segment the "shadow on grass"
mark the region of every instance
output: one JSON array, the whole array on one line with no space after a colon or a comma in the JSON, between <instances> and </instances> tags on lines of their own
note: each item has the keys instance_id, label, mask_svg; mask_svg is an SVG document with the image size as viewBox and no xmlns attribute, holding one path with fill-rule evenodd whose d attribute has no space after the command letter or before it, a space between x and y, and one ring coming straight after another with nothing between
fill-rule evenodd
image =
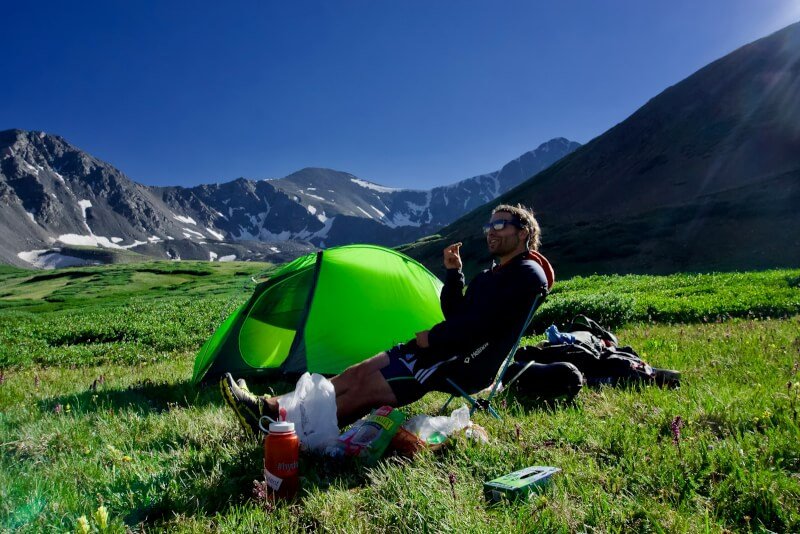
<instances>
[{"instance_id":1,"label":"shadow on grass","mask_svg":"<svg viewBox=\"0 0 800 534\"><path fill-rule=\"evenodd\" d=\"M56 410L69 404L72 409L86 413L110 409L126 409L144 413L153 412L158 413L177 408L202 407L210 405L221 405L223 401L216 382L197 385L188 380L177 382L155 382L149 379L139 381L126 388L110 388L100 379L88 385L86 391L43 399L39 403L39 409L46 412ZM282 394L294 388L294 382L281 380L276 381L248 384L252 392L256 394L268 393L273 394Z\"/></svg>"},{"instance_id":2,"label":"shadow on grass","mask_svg":"<svg viewBox=\"0 0 800 534\"><path fill-rule=\"evenodd\" d=\"M259 504L254 497L254 481L262 479L263 449L253 440L246 441L239 428L232 426L211 439L217 444L206 443L196 437L165 442L164 448L177 446L184 452L174 460L181 464L177 469L162 469L136 480L128 478L118 480L119 487L112 489L113 493L138 495L137 501L123 518L128 526L142 525L155 528L180 516L192 516L212 519L217 514L225 515L233 508ZM180 408L195 408L207 406L220 406L224 403L215 382L199 387L188 381L161 383L144 380L125 388L107 389L103 383L79 393L48 398L40 402L41 409L52 412L57 405L71 405L73 411L87 413L110 410L157 414ZM296 502L302 505L306 493L324 492L333 489L350 489L363 487L368 484L371 467L361 460L352 458L334 459L321 456L302 454L300 460L302 488ZM293 389L295 382L285 380L256 383L248 380L248 387L255 393L271 392L277 394ZM558 409L565 404L554 405L531 403L525 409ZM376 465L395 460L387 456ZM149 450L161 449L161 445L151 444ZM230 443L239 443L231 455Z\"/></svg>"},{"instance_id":3,"label":"shadow on grass","mask_svg":"<svg viewBox=\"0 0 800 534\"><path fill-rule=\"evenodd\" d=\"M163 472L146 481L138 481L130 485L130 489L137 495L147 495L156 492L159 496L150 502L145 502L133 509L123 520L129 525L156 525L172 518L176 515L198 515L212 516L217 513L224 514L226 510L246 503L251 497L254 479L260 478L261 450L254 446L243 453L222 460L212 455L197 455L187 468L194 474L177 479L170 473Z\"/></svg>"},{"instance_id":4,"label":"shadow on grass","mask_svg":"<svg viewBox=\"0 0 800 534\"><path fill-rule=\"evenodd\" d=\"M253 498L254 481L262 479L263 448L254 441L246 439L238 427L231 427L213 439L218 445L198 441L197 436L187 436L185 440L148 444L148 450L155 451L178 446L182 451L179 469L163 469L137 480L121 479L111 493L138 495L137 502L123 518L128 526L143 525L155 526L169 521L177 515L212 517L218 513L224 514L232 508L257 502ZM182 408L198 408L224 405L216 382L198 386L189 380L163 383L144 380L125 388L107 388L105 384L92 383L82 392L42 399L39 404L42 411L65 410L69 403L72 413L87 413L108 411L156 414ZM324 490L332 486L353 488L366 482L366 469L360 462L350 459L338 460L302 454L301 461L302 487L310 491ZM294 389L294 381L284 380L258 383L248 381L248 387L256 394L268 392L278 394ZM238 451L232 455L228 446L217 448L221 444L239 443ZM302 492L297 501L302 502Z\"/></svg>"},{"instance_id":5,"label":"shadow on grass","mask_svg":"<svg viewBox=\"0 0 800 534\"><path fill-rule=\"evenodd\" d=\"M140 413L154 412L158 413L176 408L199 407L222 404L222 399L216 387L198 387L188 380L180 382L160 383L147 379L136 383L126 388L108 388L103 383L93 382L83 392L47 398L40 401L39 408L43 411L57 411L68 404L74 410L86 413L116 409L133 410Z\"/></svg>"},{"instance_id":6,"label":"shadow on grass","mask_svg":"<svg viewBox=\"0 0 800 534\"><path fill-rule=\"evenodd\" d=\"M148 481L129 486L138 496L161 490L162 494L154 501L140 506L130 512L123 520L129 525L144 525L155 528L178 515L212 517L216 514L226 515L229 510L244 505L259 506L259 501L254 495L255 481L262 481L263 452L260 446L251 441L241 453L223 460L210 455L195 458L189 469L197 476L176 480L167 473L163 473ZM301 490L293 503L302 505L306 492L324 491L332 487L351 489L367 484L367 465L353 458L335 460L324 456L300 454ZM239 439L236 435L230 439Z\"/></svg>"}]
</instances>

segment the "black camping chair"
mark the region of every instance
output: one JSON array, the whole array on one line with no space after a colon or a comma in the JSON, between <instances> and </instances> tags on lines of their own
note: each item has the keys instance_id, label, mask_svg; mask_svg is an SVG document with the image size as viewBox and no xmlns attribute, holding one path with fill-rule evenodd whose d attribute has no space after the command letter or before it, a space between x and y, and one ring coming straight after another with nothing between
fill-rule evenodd
<instances>
[{"instance_id":1,"label":"black camping chair","mask_svg":"<svg viewBox=\"0 0 800 534\"><path fill-rule=\"evenodd\" d=\"M445 380L459 395L471 404L470 417L478 409L486 410L494 417L498 419L502 419L495 409L491 406L491 402L495 396L510 365L514 361L514 357L519 346L520 342L532 319L533 315L546 298L546 294L539 294L535 298L525 322L516 341L505 359L500 371L494 381L491 389L487 398L483 399L472 396L464 390L450 378ZM440 414L444 412L449 404L457 395L453 393L440 410Z\"/></svg>"}]
</instances>

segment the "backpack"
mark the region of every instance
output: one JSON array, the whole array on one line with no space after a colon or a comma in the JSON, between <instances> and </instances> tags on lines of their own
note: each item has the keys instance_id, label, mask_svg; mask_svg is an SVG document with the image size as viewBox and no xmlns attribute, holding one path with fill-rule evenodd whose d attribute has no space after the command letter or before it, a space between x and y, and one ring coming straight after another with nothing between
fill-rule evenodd
<instances>
[{"instance_id":1,"label":"backpack","mask_svg":"<svg viewBox=\"0 0 800 534\"><path fill-rule=\"evenodd\" d=\"M616 336L585 315L577 315L566 329L575 339L573 343L563 343L553 344L547 341L542 342L537 345L519 348L515 356L517 362L525 363L533 361L543 364L566 362L573 364L583 375L588 385L610 384L615 385L626 383L654 383L656 375L652 367L645 362L632 348L627 346L619 347Z\"/></svg>"},{"instance_id":2,"label":"backpack","mask_svg":"<svg viewBox=\"0 0 800 534\"><path fill-rule=\"evenodd\" d=\"M585 382L582 374L575 365L565 362L559 362L547 364L532 361L527 363L521 362L515 362L509 366L506 375L513 377L503 386L518 395L541 401L550 401L560 399L569 401L579 393Z\"/></svg>"}]
</instances>

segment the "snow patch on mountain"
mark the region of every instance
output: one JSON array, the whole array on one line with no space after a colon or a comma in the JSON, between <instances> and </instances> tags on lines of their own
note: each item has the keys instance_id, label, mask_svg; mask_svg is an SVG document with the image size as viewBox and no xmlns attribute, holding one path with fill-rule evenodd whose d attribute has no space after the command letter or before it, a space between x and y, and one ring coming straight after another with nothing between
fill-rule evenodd
<instances>
[{"instance_id":1,"label":"snow patch on mountain","mask_svg":"<svg viewBox=\"0 0 800 534\"><path fill-rule=\"evenodd\" d=\"M193 218L184 216L177 215L173 213L172 214L173 218L178 221L187 224L197 225L197 223Z\"/></svg>"},{"instance_id":2,"label":"snow patch on mountain","mask_svg":"<svg viewBox=\"0 0 800 534\"><path fill-rule=\"evenodd\" d=\"M384 193L389 193L397 191L401 191L401 189L395 188L391 188L372 183L364 180L352 177L354 178L350 178L351 182L352 182L362 187L376 191Z\"/></svg>"},{"instance_id":3,"label":"snow patch on mountain","mask_svg":"<svg viewBox=\"0 0 800 534\"><path fill-rule=\"evenodd\" d=\"M35 175L38 176L40 171L35 167L26 161L22 160L22 164L26 170Z\"/></svg>"},{"instance_id":4,"label":"snow patch on mountain","mask_svg":"<svg viewBox=\"0 0 800 534\"><path fill-rule=\"evenodd\" d=\"M411 215L407 213L402 212L398 212L393 214L392 220L386 223L392 228L396 227L405 226L421 227L421 222L411 220Z\"/></svg>"},{"instance_id":5,"label":"snow patch on mountain","mask_svg":"<svg viewBox=\"0 0 800 534\"><path fill-rule=\"evenodd\" d=\"M414 203L410 201L406 201L406 204L410 210L414 211L415 213L419 213L429 208L431 203L432 191L428 190L426 193L426 200L425 204L420 205Z\"/></svg>"},{"instance_id":6,"label":"snow patch on mountain","mask_svg":"<svg viewBox=\"0 0 800 534\"><path fill-rule=\"evenodd\" d=\"M323 222L323 228L314 233L311 237L321 239L326 239L336 217L333 217L324 221Z\"/></svg>"},{"instance_id":7,"label":"snow patch on mountain","mask_svg":"<svg viewBox=\"0 0 800 534\"><path fill-rule=\"evenodd\" d=\"M250 224L255 227L261 227L266 216L268 212L260 212L255 216L250 214L246 214L250 221Z\"/></svg>"},{"instance_id":8,"label":"snow patch on mountain","mask_svg":"<svg viewBox=\"0 0 800 534\"><path fill-rule=\"evenodd\" d=\"M227 255L220 257L219 258L218 262L229 262L234 261L236 260L236 256L237 255L233 254L231 255Z\"/></svg>"},{"instance_id":9,"label":"snow patch on mountain","mask_svg":"<svg viewBox=\"0 0 800 534\"><path fill-rule=\"evenodd\" d=\"M212 236L221 241L224 240L224 234L215 231L210 228L206 227L206 231L210 233Z\"/></svg>"},{"instance_id":10,"label":"snow patch on mountain","mask_svg":"<svg viewBox=\"0 0 800 534\"><path fill-rule=\"evenodd\" d=\"M82 210L83 216L85 219L86 217L86 209L87 209L93 206L92 205L91 201L87 200L80 200L79 199L78 204Z\"/></svg>"},{"instance_id":11,"label":"snow patch on mountain","mask_svg":"<svg viewBox=\"0 0 800 534\"><path fill-rule=\"evenodd\" d=\"M27 211L25 212L31 220L32 222L36 223L36 221L33 214L30 212Z\"/></svg>"},{"instance_id":12,"label":"snow patch on mountain","mask_svg":"<svg viewBox=\"0 0 800 534\"><path fill-rule=\"evenodd\" d=\"M284 241L289 240L292 236L291 232L288 229L276 234L264 228L262 228L258 236L261 240L266 241ZM252 239L258 239L257 237Z\"/></svg>"},{"instance_id":13,"label":"snow patch on mountain","mask_svg":"<svg viewBox=\"0 0 800 534\"><path fill-rule=\"evenodd\" d=\"M190 237L192 236L186 235L186 232L190 232L189 233L197 236L202 239L203 238L205 238L205 235L201 233L191 229L183 227L184 232L184 236L188 238L192 238Z\"/></svg>"},{"instance_id":14,"label":"snow patch on mountain","mask_svg":"<svg viewBox=\"0 0 800 534\"><path fill-rule=\"evenodd\" d=\"M21 259L40 269L50 269L79 266L94 265L100 264L98 262L61 254L59 249L54 250L36 250L19 252L17 256Z\"/></svg>"},{"instance_id":15,"label":"snow patch on mountain","mask_svg":"<svg viewBox=\"0 0 800 534\"><path fill-rule=\"evenodd\" d=\"M218 257L217 253L213 252L214 251L209 251L209 261L213 261L212 262Z\"/></svg>"},{"instance_id":16,"label":"snow patch on mountain","mask_svg":"<svg viewBox=\"0 0 800 534\"><path fill-rule=\"evenodd\" d=\"M57 240L67 245L86 246L91 246L95 247L102 246L109 248L121 249L123 247L114 243L106 237L91 235L68 234L58 235Z\"/></svg>"}]
</instances>

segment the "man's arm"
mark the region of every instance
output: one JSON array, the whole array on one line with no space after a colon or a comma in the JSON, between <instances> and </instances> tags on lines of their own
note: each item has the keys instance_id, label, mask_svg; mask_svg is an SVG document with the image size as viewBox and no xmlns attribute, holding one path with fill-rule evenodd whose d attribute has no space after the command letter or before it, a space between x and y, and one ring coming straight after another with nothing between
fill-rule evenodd
<instances>
[{"instance_id":1,"label":"man's arm","mask_svg":"<svg viewBox=\"0 0 800 534\"><path fill-rule=\"evenodd\" d=\"M445 283L440 296L440 302L443 313L446 318L450 317L458 312L463 302L464 296L463 292L465 283L462 271L462 262L460 256L460 252L461 242L447 246L443 252L443 261L446 271Z\"/></svg>"},{"instance_id":2,"label":"man's arm","mask_svg":"<svg viewBox=\"0 0 800 534\"><path fill-rule=\"evenodd\" d=\"M459 311L464 299L464 277L461 270L463 265L460 256L460 248L463 244L460 242L450 245L443 250L443 263L447 271L444 285L441 292L440 299L440 304L445 317L451 317ZM416 333L416 342L419 347L428 349L429 345L428 335L430 331L427 330Z\"/></svg>"},{"instance_id":3,"label":"man's arm","mask_svg":"<svg viewBox=\"0 0 800 534\"><path fill-rule=\"evenodd\" d=\"M488 339L492 334L522 327L522 322L526 317L537 295L546 292L546 281L534 266L526 266L520 269L520 273L501 288L494 286L492 292L479 296L483 306L479 309L455 315L436 325L426 333L425 338L431 348L444 351L456 350L474 345L475 341ZM489 289L483 284L476 284L477 280L473 280L470 290L475 286L478 291Z\"/></svg>"}]
</instances>

